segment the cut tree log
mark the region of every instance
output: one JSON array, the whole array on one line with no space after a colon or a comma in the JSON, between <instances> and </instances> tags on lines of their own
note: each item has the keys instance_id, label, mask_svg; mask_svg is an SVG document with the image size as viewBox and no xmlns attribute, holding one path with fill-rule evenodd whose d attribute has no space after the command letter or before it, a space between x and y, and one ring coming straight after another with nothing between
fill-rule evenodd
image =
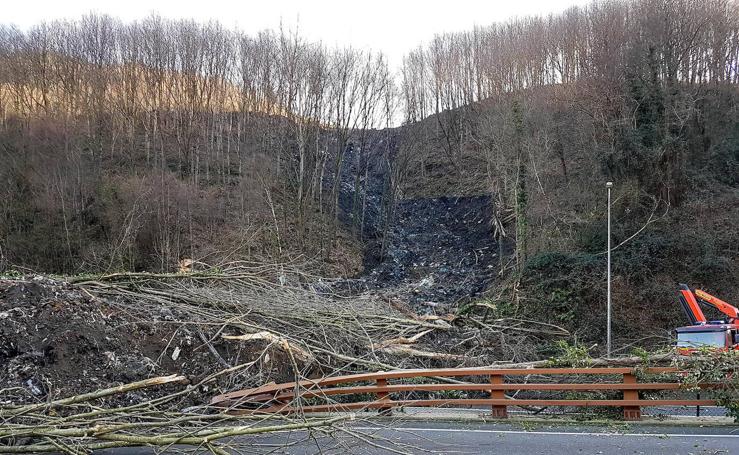
<instances>
[{"instance_id":1,"label":"cut tree log","mask_svg":"<svg viewBox=\"0 0 739 455\"><path fill-rule=\"evenodd\" d=\"M282 337L267 331L261 331L253 334L235 335L223 335L222 337L228 340L251 341L266 341L277 345L286 352L290 352L295 358L308 363L314 359L311 353Z\"/></svg>"},{"instance_id":2,"label":"cut tree log","mask_svg":"<svg viewBox=\"0 0 739 455\"><path fill-rule=\"evenodd\" d=\"M412 336L413 337L398 337L383 341L377 346L381 349L395 345L402 345L413 344L417 342L420 338L429 333L435 329L429 329Z\"/></svg>"}]
</instances>

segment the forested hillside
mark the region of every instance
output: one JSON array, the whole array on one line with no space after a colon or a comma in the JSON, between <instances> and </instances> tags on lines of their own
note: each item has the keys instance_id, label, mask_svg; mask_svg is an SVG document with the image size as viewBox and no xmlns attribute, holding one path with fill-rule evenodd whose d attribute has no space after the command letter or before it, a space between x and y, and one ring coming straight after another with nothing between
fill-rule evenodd
<instances>
[{"instance_id":1,"label":"forested hillside","mask_svg":"<svg viewBox=\"0 0 739 455\"><path fill-rule=\"evenodd\" d=\"M440 35L407 54L401 69L391 68L381 53L309 42L289 30L247 34L210 23L151 18L129 24L101 14L39 25L27 31L0 25L0 272L13 269L67 274L122 271L173 271L185 257L213 265L236 260L279 262L308 259L321 275L364 277L363 286L375 289L388 282L403 286L421 280L429 291L400 294L432 313L440 301L445 310L544 319L568 327L579 339L600 340L605 296L605 181L614 181L614 295L616 323L625 339L664 334L682 318L674 299L677 281L707 287L731 302L739 299L739 3L733 0L599 1L552 16L520 18L464 32Z\"/></svg>"},{"instance_id":2,"label":"forested hillside","mask_svg":"<svg viewBox=\"0 0 739 455\"><path fill-rule=\"evenodd\" d=\"M7 26L0 30L0 109L2 121L2 221L0 227L4 262L37 269L70 273L94 270L170 270L184 256L213 263L230 258L290 258L301 254L331 256L335 243L342 243L335 220L338 195L329 182L337 179L345 151L353 140L362 148L368 128L384 126L394 103L390 72L382 55L351 49L329 49L288 32L264 32L252 37L224 29L219 25L151 18L126 25L110 17L91 15L77 21L42 24L25 33Z\"/></svg>"},{"instance_id":3,"label":"forested hillside","mask_svg":"<svg viewBox=\"0 0 739 455\"><path fill-rule=\"evenodd\" d=\"M489 290L483 311L522 314L564 324L584 339L604 339L606 223L606 181L614 181L614 280L615 326L629 340L648 335L668 336L669 329L685 322L674 297L678 281L709 288L730 301L739 299L739 229L739 71L739 11L734 1L662 1L596 2L584 9L573 8L560 15L543 18L526 18L460 33L442 35L407 55L403 71L407 148L408 163L403 186L406 196L491 194L493 201L492 216L493 236L516 239L516 250L504 268L509 279Z\"/></svg>"}]
</instances>

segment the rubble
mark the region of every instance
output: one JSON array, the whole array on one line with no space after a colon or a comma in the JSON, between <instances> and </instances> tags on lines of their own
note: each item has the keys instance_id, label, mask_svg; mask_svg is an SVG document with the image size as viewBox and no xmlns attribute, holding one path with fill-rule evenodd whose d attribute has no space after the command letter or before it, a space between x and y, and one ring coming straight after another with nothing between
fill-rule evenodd
<instances>
[{"instance_id":1,"label":"rubble","mask_svg":"<svg viewBox=\"0 0 739 455\"><path fill-rule=\"evenodd\" d=\"M382 254L380 241L368 245L365 262L366 273L357 279L367 288L386 296L408 301L419 314L453 312L456 304L472 299L483 292L498 276L501 266L505 266L499 256L502 251L504 258L510 254L511 245L499 245L493 237L490 221L490 198L486 196L464 197L423 198L399 201L395 221L389 233L386 252Z\"/></svg>"}]
</instances>

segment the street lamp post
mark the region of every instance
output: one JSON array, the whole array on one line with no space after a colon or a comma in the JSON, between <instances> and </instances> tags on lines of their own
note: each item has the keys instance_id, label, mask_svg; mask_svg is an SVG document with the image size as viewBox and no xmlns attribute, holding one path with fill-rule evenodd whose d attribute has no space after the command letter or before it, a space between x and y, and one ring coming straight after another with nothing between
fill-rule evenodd
<instances>
[{"instance_id":1,"label":"street lamp post","mask_svg":"<svg viewBox=\"0 0 739 455\"><path fill-rule=\"evenodd\" d=\"M606 183L607 193L607 202L608 206L607 211L607 357L610 358L612 350L611 335L611 265L611 189L614 184L610 181Z\"/></svg>"}]
</instances>

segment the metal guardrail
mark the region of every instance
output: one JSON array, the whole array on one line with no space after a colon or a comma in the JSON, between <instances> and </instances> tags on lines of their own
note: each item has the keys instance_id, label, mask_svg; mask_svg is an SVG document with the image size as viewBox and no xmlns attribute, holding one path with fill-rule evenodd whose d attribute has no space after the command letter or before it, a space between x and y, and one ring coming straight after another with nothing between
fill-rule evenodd
<instances>
[{"instance_id":1,"label":"metal guardrail","mask_svg":"<svg viewBox=\"0 0 739 455\"><path fill-rule=\"evenodd\" d=\"M402 370L331 377L279 384L270 383L260 387L242 390L215 396L210 405L223 408L234 414L314 412L328 412L376 409L389 414L393 408L406 406L447 407L491 406L493 418L508 418L508 406L622 407L625 420L640 420L643 406L715 406L717 401L708 399L643 399L639 397L639 391L674 391L683 388L679 382L639 383L636 368L556 368L510 369L479 368ZM622 392L621 399L517 399L505 397L511 391L609 391ZM507 379L530 375L547 376L621 376L621 382L556 382L552 383L508 382ZM473 398L393 399L391 394L418 392L487 392L488 398ZM658 367L639 370L647 374L679 373L678 368ZM486 382L442 383L439 378L486 378ZM418 383L418 378L435 379L433 383ZM701 388L715 388L721 386L714 384L703 384ZM345 402L330 401L341 396ZM413 383L402 382L413 378Z\"/></svg>"}]
</instances>

